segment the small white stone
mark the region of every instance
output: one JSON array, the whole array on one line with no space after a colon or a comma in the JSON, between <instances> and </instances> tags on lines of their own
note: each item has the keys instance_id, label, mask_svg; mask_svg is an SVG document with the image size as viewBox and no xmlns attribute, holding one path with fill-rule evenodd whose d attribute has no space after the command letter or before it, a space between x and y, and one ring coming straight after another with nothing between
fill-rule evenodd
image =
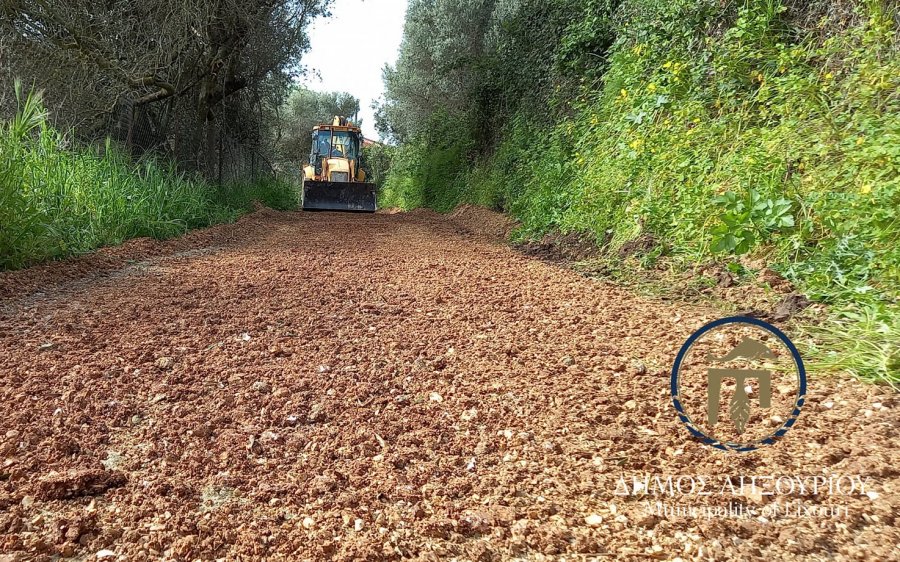
<instances>
[{"instance_id":1,"label":"small white stone","mask_svg":"<svg viewBox=\"0 0 900 562\"><path fill-rule=\"evenodd\" d=\"M306 529L310 529L315 525L315 521L312 517L308 516L307 516L303 519L302 524L302 526Z\"/></svg>"},{"instance_id":2,"label":"small white stone","mask_svg":"<svg viewBox=\"0 0 900 562\"><path fill-rule=\"evenodd\" d=\"M356 518L354 524L354 530L358 532L362 530L364 526L364 523L362 519Z\"/></svg>"},{"instance_id":3,"label":"small white stone","mask_svg":"<svg viewBox=\"0 0 900 562\"><path fill-rule=\"evenodd\" d=\"M601 525L603 521L603 517L598 514L592 514L585 517L585 522L588 526L593 527L597 527Z\"/></svg>"},{"instance_id":4,"label":"small white stone","mask_svg":"<svg viewBox=\"0 0 900 562\"><path fill-rule=\"evenodd\" d=\"M96 555L97 558L100 559L112 558L116 556L115 552L112 551L107 549L104 549L97 552Z\"/></svg>"},{"instance_id":5,"label":"small white stone","mask_svg":"<svg viewBox=\"0 0 900 562\"><path fill-rule=\"evenodd\" d=\"M434 402L439 403L443 402L443 398L439 393L435 392L431 392L429 395L429 400Z\"/></svg>"}]
</instances>

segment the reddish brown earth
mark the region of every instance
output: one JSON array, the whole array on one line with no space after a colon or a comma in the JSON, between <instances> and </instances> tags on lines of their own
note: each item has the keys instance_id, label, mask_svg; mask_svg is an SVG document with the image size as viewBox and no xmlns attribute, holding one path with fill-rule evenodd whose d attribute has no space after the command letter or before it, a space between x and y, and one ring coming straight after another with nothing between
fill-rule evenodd
<instances>
[{"instance_id":1,"label":"reddish brown earth","mask_svg":"<svg viewBox=\"0 0 900 562\"><path fill-rule=\"evenodd\" d=\"M0 276L0 560L196 560L528 559L898 560L900 455L897 450L900 402L889 389L811 373L809 401L796 427L775 445L754 453L724 453L695 442L676 418L669 395L669 368L688 334L721 314L711 309L654 301L523 255L482 235L503 228L466 226L466 215L449 218L426 212L368 215L256 212L234 225L216 227L167 242L136 241L86 257ZM854 475L869 478L868 494L803 496L735 495L618 496L618 479L644 475L704 477ZM747 508L787 504L799 499L807 506L842 506L847 513L837 517L710 518L646 513L645 501Z\"/></svg>"}]
</instances>

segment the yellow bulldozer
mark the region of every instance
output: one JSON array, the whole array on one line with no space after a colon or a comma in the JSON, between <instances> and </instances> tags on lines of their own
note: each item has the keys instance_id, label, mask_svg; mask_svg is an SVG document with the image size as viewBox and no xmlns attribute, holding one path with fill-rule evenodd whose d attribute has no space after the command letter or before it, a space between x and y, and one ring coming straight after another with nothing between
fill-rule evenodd
<instances>
[{"instance_id":1,"label":"yellow bulldozer","mask_svg":"<svg viewBox=\"0 0 900 562\"><path fill-rule=\"evenodd\" d=\"M331 124L321 124L314 127L312 135L312 148L308 163L303 168L302 206L304 210L326 210L372 212L377 209L375 184L366 182L366 172L362 169L361 154L363 137L361 129L343 117L336 116Z\"/></svg>"}]
</instances>

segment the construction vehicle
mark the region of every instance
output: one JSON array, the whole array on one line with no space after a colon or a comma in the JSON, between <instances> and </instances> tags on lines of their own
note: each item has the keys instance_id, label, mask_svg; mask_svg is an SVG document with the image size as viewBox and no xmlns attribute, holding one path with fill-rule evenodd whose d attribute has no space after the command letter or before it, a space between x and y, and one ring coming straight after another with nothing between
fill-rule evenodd
<instances>
[{"instance_id":1,"label":"construction vehicle","mask_svg":"<svg viewBox=\"0 0 900 562\"><path fill-rule=\"evenodd\" d=\"M312 135L312 148L308 163L303 169L302 208L306 210L325 210L374 212L376 208L376 184L366 182L366 174L361 165L361 152L363 136L360 128L343 117L336 116L331 124L321 124L314 127Z\"/></svg>"}]
</instances>

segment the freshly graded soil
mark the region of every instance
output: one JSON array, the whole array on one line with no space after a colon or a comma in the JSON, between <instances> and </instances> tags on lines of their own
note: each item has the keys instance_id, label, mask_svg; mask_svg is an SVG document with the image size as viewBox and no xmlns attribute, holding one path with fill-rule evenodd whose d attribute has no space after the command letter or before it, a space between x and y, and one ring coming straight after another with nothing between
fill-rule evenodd
<instances>
[{"instance_id":1,"label":"freshly graded soil","mask_svg":"<svg viewBox=\"0 0 900 562\"><path fill-rule=\"evenodd\" d=\"M379 560L383 559L532 560L899 560L900 520L900 400L887 388L810 372L806 406L795 427L774 445L749 453L721 452L692 439L673 410L669 387L671 364L689 334L722 314L709 308L651 300L529 256L494 241L504 225L466 226L459 219L425 212L374 215L285 213L261 210L238 221L165 242L142 240L80 258L0 275L0 560ZM867 488L800 495L733 487L742 477L868 477ZM634 495L631 482L644 477L687 476L672 494ZM651 511L658 507L710 506L724 510L716 516ZM721 515L774 506L788 511L766 517ZM703 477L707 496L686 485ZM756 411L750 423L770 423Z\"/></svg>"}]
</instances>

